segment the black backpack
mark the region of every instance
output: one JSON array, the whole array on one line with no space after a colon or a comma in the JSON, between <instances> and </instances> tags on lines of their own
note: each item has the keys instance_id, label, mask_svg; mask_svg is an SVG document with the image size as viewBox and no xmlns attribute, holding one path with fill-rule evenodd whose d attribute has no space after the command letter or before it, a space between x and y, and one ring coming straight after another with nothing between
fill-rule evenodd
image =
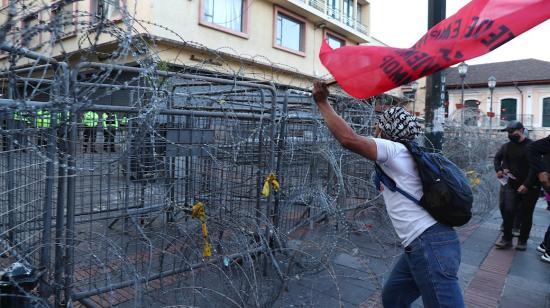
<instances>
[{"instance_id":1,"label":"black backpack","mask_svg":"<svg viewBox=\"0 0 550 308\"><path fill-rule=\"evenodd\" d=\"M462 170L452 162L440 153L432 153L423 151L416 143L409 143L403 142L411 154L416 163L423 188L423 196L418 200L408 193L399 188L394 181L382 170L378 164L375 164L376 177L375 182L378 188L380 182L384 183L385 186L392 191L397 191L412 201L426 209L437 221L450 226L461 226L467 223L471 218L471 211L473 200L473 194L468 179Z\"/></svg>"}]
</instances>

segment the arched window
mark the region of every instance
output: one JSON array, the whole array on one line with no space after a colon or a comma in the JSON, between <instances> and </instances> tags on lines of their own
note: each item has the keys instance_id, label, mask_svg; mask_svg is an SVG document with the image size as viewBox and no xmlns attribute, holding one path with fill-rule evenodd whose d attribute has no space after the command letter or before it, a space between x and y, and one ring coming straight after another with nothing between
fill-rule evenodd
<instances>
[{"instance_id":1,"label":"arched window","mask_svg":"<svg viewBox=\"0 0 550 308\"><path fill-rule=\"evenodd\" d=\"M550 97L547 97L543 99L542 106L542 127L550 127Z\"/></svg>"},{"instance_id":2,"label":"arched window","mask_svg":"<svg viewBox=\"0 0 550 308\"><path fill-rule=\"evenodd\" d=\"M464 124L471 126L476 126L477 124L479 113L479 106L480 102L477 100L466 100L464 103L465 107L467 108L466 111L464 122Z\"/></svg>"},{"instance_id":3,"label":"arched window","mask_svg":"<svg viewBox=\"0 0 550 308\"><path fill-rule=\"evenodd\" d=\"M500 116L501 120L506 122L508 121L517 120L517 99L512 98L509 98L501 100L501 114Z\"/></svg>"},{"instance_id":4,"label":"arched window","mask_svg":"<svg viewBox=\"0 0 550 308\"><path fill-rule=\"evenodd\" d=\"M468 108L476 108L476 110L479 106L480 102L477 100L466 100L465 103L465 107Z\"/></svg>"}]
</instances>

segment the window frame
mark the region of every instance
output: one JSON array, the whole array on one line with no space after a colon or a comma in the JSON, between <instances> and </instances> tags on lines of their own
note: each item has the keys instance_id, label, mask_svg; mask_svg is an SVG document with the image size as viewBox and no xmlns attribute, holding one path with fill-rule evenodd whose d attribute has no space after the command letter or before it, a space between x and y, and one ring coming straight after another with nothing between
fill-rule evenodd
<instances>
[{"instance_id":1,"label":"window frame","mask_svg":"<svg viewBox=\"0 0 550 308\"><path fill-rule=\"evenodd\" d=\"M550 103L550 96L543 96L545 97L541 97L541 128L550 128L550 123L549 124L548 126L545 126L544 117L545 116L544 112L544 108L545 100L548 100L546 101L549 105ZM550 114L547 115L550 117ZM550 122L550 120L548 121Z\"/></svg>"},{"instance_id":2,"label":"window frame","mask_svg":"<svg viewBox=\"0 0 550 308\"><path fill-rule=\"evenodd\" d=\"M343 43L344 44L340 47L339 48L346 46L347 44L345 36L339 34L331 30L324 28L323 31L323 38L327 40L327 44L328 42L328 36L331 36L337 39L337 40L341 40ZM332 45L331 48L333 48Z\"/></svg>"},{"instance_id":3,"label":"window frame","mask_svg":"<svg viewBox=\"0 0 550 308\"><path fill-rule=\"evenodd\" d=\"M89 5L90 18L91 24L97 24L96 8L94 6L101 0L90 0ZM112 22L118 22L122 21L122 14L120 14L115 18L111 19L105 18L108 20ZM126 7L126 4L127 0L116 0L119 2L119 6L121 10ZM75 4L77 3L79 2L75 2Z\"/></svg>"},{"instance_id":4,"label":"window frame","mask_svg":"<svg viewBox=\"0 0 550 308\"><path fill-rule=\"evenodd\" d=\"M516 97L504 97L499 100L499 108L500 112L499 119L501 121L513 121L517 120L518 116L518 105L519 99ZM515 106L516 112L515 110L514 119L502 119L503 114L502 109L502 103L507 100L515 100L516 105Z\"/></svg>"},{"instance_id":5,"label":"window frame","mask_svg":"<svg viewBox=\"0 0 550 308\"><path fill-rule=\"evenodd\" d=\"M475 109L475 115L467 115L467 116L463 121L464 125L471 126L478 126L478 124L480 113L480 108L481 102L477 99L466 99L468 100L464 100L464 106L461 108L471 108ZM471 103L475 103L475 106L472 106Z\"/></svg>"},{"instance_id":6,"label":"window frame","mask_svg":"<svg viewBox=\"0 0 550 308\"><path fill-rule=\"evenodd\" d=\"M307 19L301 16L291 12L283 8L278 6L274 6L272 36L272 47L280 50L304 57L306 56L306 50L307 28ZM300 50L296 50L279 45L276 43L277 35L277 18L279 14L281 14L289 18L302 24L303 28L301 29L300 38Z\"/></svg>"},{"instance_id":7,"label":"window frame","mask_svg":"<svg viewBox=\"0 0 550 308\"><path fill-rule=\"evenodd\" d=\"M353 27L355 22L354 15L354 11L355 9L353 4L354 0L343 0L342 3L341 16L342 14L343 23L348 26ZM346 2L348 2L349 6L346 6ZM347 13L349 14L346 14L346 7L348 11Z\"/></svg>"},{"instance_id":8,"label":"window frame","mask_svg":"<svg viewBox=\"0 0 550 308\"><path fill-rule=\"evenodd\" d=\"M57 18L57 14L64 9L65 6L72 5L72 10L73 12L77 10L78 9L77 4L79 2L74 2L70 4L66 4L61 0L56 2L52 3L51 8L51 19ZM72 16L72 17L74 28L71 32L60 36L54 39L58 41L76 36L78 32L78 20L76 15Z\"/></svg>"},{"instance_id":9,"label":"window frame","mask_svg":"<svg viewBox=\"0 0 550 308\"><path fill-rule=\"evenodd\" d=\"M20 26L20 30L23 34L26 30L24 29L29 26L30 22L28 21L32 21L34 20L38 22L39 25L40 21L40 16L39 12L34 12L36 13L32 13L25 15L22 19L21 17ZM31 46L28 44L32 43L32 37L27 41L22 35L21 37L21 41L20 43L22 47L27 48L30 50L35 50L33 49L39 48L42 43L42 32L39 32L37 36L38 40L38 42L36 46Z\"/></svg>"},{"instance_id":10,"label":"window frame","mask_svg":"<svg viewBox=\"0 0 550 308\"><path fill-rule=\"evenodd\" d=\"M199 25L219 31L223 32L240 37L245 39L249 39L249 18L250 10L249 5L251 0L242 0L242 18L241 22L242 26L242 31L237 31L230 29L218 24L207 21L205 17L205 0L199 0Z\"/></svg>"}]
</instances>

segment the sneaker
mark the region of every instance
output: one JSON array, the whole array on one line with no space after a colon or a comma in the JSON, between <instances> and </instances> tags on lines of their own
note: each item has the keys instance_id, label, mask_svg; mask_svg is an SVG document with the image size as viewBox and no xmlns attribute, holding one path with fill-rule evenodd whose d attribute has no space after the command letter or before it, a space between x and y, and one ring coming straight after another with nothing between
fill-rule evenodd
<instances>
[{"instance_id":1,"label":"sneaker","mask_svg":"<svg viewBox=\"0 0 550 308\"><path fill-rule=\"evenodd\" d=\"M503 239L502 238L499 242L495 243L496 248L499 249L505 249L510 248L514 245L512 245L512 241L508 241Z\"/></svg>"},{"instance_id":2,"label":"sneaker","mask_svg":"<svg viewBox=\"0 0 550 308\"><path fill-rule=\"evenodd\" d=\"M544 253L541 257L541 259L542 261L550 263L550 255L549 255L546 253Z\"/></svg>"},{"instance_id":3,"label":"sneaker","mask_svg":"<svg viewBox=\"0 0 550 308\"><path fill-rule=\"evenodd\" d=\"M513 228L512 233L513 237L519 237L520 233L520 232L519 228Z\"/></svg>"},{"instance_id":4,"label":"sneaker","mask_svg":"<svg viewBox=\"0 0 550 308\"><path fill-rule=\"evenodd\" d=\"M515 248L516 250L525 251L527 247L527 241L518 240L518 242Z\"/></svg>"},{"instance_id":5,"label":"sneaker","mask_svg":"<svg viewBox=\"0 0 550 308\"><path fill-rule=\"evenodd\" d=\"M546 249L544 244L542 243L538 245L536 249L538 251L542 253L546 253Z\"/></svg>"}]
</instances>

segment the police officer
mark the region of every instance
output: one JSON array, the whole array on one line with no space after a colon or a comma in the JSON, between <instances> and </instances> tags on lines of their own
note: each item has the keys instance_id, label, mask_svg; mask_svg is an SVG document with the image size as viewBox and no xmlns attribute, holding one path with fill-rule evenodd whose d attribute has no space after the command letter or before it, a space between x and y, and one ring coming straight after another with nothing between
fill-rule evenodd
<instances>
[{"instance_id":1,"label":"police officer","mask_svg":"<svg viewBox=\"0 0 550 308\"><path fill-rule=\"evenodd\" d=\"M110 152L115 152L115 140L117 131L119 127L118 117L115 113L111 113L103 112L103 120L102 124L103 128L104 144L104 151L107 152L110 150Z\"/></svg>"},{"instance_id":2,"label":"police officer","mask_svg":"<svg viewBox=\"0 0 550 308\"><path fill-rule=\"evenodd\" d=\"M37 145L40 146L46 146L48 141L47 132L51 125L51 116L49 111L47 110L39 109L36 113L36 127L38 130L38 136Z\"/></svg>"},{"instance_id":3,"label":"police officer","mask_svg":"<svg viewBox=\"0 0 550 308\"><path fill-rule=\"evenodd\" d=\"M98 114L93 111L86 111L83 115L82 121L84 125L83 138L84 136L83 147L83 152L86 153L89 144L90 147L90 151L94 153L98 153L95 149L95 145L97 134L97 129L99 118Z\"/></svg>"}]
</instances>

